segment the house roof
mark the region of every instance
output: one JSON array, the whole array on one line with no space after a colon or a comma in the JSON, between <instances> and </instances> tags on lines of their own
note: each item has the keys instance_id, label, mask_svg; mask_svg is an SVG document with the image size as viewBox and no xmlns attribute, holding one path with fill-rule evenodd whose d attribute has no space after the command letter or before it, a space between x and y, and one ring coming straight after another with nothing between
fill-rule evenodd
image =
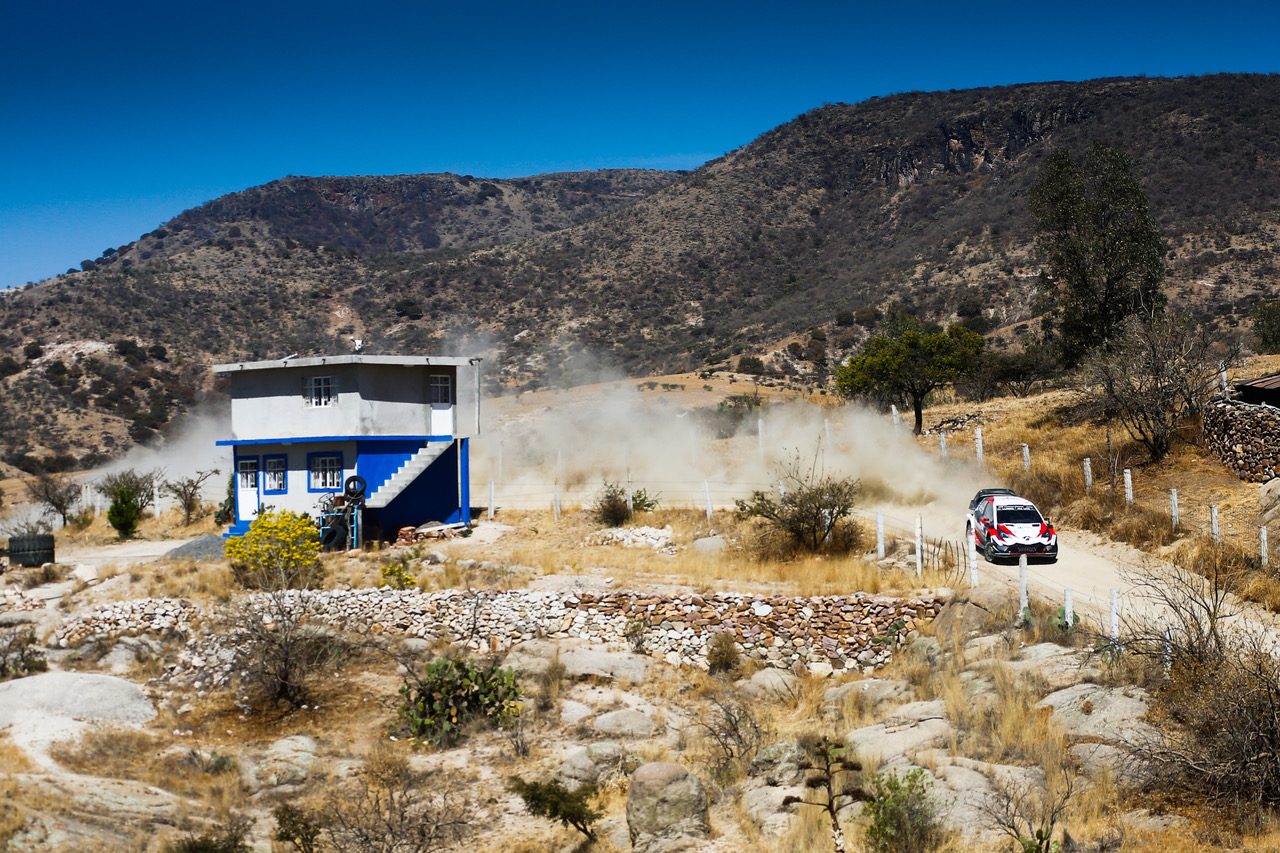
<instances>
[{"instance_id":1,"label":"house roof","mask_svg":"<svg viewBox=\"0 0 1280 853\"><path fill-rule=\"evenodd\" d=\"M340 365L381 365L414 367L443 366L457 367L475 364L482 360L478 357L363 355L347 354L347 355L276 359L267 361L233 363L214 365L211 370L216 374L236 373L242 371L290 368L310 368Z\"/></svg>"},{"instance_id":2,"label":"house roof","mask_svg":"<svg viewBox=\"0 0 1280 853\"><path fill-rule=\"evenodd\" d=\"M1280 389L1280 372L1276 372L1252 379L1239 381L1234 384L1238 389L1246 387L1268 390L1275 390Z\"/></svg>"}]
</instances>

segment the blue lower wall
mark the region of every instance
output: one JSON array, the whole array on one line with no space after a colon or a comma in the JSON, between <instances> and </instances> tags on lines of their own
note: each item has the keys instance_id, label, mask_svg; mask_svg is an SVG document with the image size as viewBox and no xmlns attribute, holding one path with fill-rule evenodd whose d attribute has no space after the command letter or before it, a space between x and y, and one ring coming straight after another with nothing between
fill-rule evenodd
<instances>
[{"instance_id":1,"label":"blue lower wall","mask_svg":"<svg viewBox=\"0 0 1280 853\"><path fill-rule=\"evenodd\" d=\"M366 509L366 518L375 518L382 528L383 537L394 540L396 531L403 526L416 526L429 521L457 523L469 520L469 507L463 507L460 485L461 463L467 449L463 441L455 441L411 484L386 507L378 510Z\"/></svg>"},{"instance_id":2,"label":"blue lower wall","mask_svg":"<svg viewBox=\"0 0 1280 853\"><path fill-rule=\"evenodd\" d=\"M401 441L363 441L357 442L356 474L365 480L367 489L365 497L372 497L420 449L426 445L424 441L409 439Z\"/></svg>"}]
</instances>

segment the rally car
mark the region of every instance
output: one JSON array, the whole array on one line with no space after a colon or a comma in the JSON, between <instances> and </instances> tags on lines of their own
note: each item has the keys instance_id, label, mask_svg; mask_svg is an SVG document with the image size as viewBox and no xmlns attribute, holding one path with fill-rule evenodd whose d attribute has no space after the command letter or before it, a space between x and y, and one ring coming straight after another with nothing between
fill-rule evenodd
<instances>
[{"instance_id":1,"label":"rally car","mask_svg":"<svg viewBox=\"0 0 1280 853\"><path fill-rule=\"evenodd\" d=\"M1032 502L1006 489L986 489L979 492L971 503L967 523L966 535L971 537L989 563L1001 558L1014 558L1022 554L1053 562L1057 560L1058 548L1056 532Z\"/></svg>"}]
</instances>

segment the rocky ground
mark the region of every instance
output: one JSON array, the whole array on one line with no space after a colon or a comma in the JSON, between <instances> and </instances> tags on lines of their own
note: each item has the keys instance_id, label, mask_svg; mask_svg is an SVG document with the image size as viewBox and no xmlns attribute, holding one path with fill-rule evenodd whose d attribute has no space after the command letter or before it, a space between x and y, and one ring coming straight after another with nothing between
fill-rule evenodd
<instances>
[{"instance_id":1,"label":"rocky ground","mask_svg":"<svg viewBox=\"0 0 1280 853\"><path fill-rule=\"evenodd\" d=\"M877 654L841 667L748 642L736 672L707 674L705 644L661 645L688 632L755 618L776 637L817 615L799 600L761 594L726 596L674 583L660 591L621 591L603 570L551 573L488 561L491 575L520 577L521 596L561 603L551 619L564 631L543 631L504 617L504 641L471 643L516 670L528 696L521 732L478 729L449 750L415 747L393 733L400 676L395 660L366 650L354 652L339 670L312 684L307 701L293 707L253 705L213 677L214 657L200 654L219 630L213 614L239 594L121 603L152 574L187 574L194 579L225 564L181 558L151 563L147 548L110 564L85 559L68 578L16 591L25 573L10 572L0 618L6 632L31 627L47 642L48 671L0 684L0 768L7 791L0 823L7 850L161 850L166 840L211 830L242 814L253 820L248 839L253 849L272 850L273 809L281 803L321 806L333 790L352 797L385 749L431 780L422 790L457 805L466 831L454 850L574 850L579 835L529 814L507 785L509 775L600 786L599 851L830 850L831 839L820 808L791 801L806 797L803 743L823 734L855 751L866 774L922 772L953 850L993 850L1009 844L992 818L1000 805L1030 791L1070 791L1065 823L1084 850L1125 849L1182 829L1185 817L1153 813L1123 792L1138 776L1122 747L1147 733L1145 691L1124 681L1070 633L1050 628L1046 618L1016 628L1017 590L1003 585L957 590L903 590L914 619L893 632L878 618L864 643ZM504 533L496 525L474 539L406 553L411 568L425 578L477 570ZM451 637L408 630L391 617L372 632L403 660L434 655ZM618 630L575 630L574 616L608 625L602 602L657 613L648 645L628 641L623 617ZM86 631L90 614L127 611L142 621ZM854 848L862 842L858 804L841 811ZM398 555L363 557L367 576ZM693 547L678 534L648 548ZM728 617L711 605L731 600ZM356 588L348 596L388 595ZM625 536L604 547L625 550Z\"/></svg>"}]
</instances>

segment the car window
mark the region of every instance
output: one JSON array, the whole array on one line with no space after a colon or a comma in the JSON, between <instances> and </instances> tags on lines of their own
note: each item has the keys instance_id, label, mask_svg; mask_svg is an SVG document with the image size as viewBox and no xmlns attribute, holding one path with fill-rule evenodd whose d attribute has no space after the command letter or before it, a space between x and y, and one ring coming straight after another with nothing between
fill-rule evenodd
<instances>
[{"instance_id":1,"label":"car window","mask_svg":"<svg viewBox=\"0 0 1280 853\"><path fill-rule=\"evenodd\" d=\"M991 523L993 511L991 500L985 500L980 510L980 516L988 525Z\"/></svg>"},{"instance_id":2,"label":"car window","mask_svg":"<svg viewBox=\"0 0 1280 853\"><path fill-rule=\"evenodd\" d=\"M1038 511L1031 507L1001 507L998 512L998 519L1001 524L1042 524L1042 519Z\"/></svg>"}]
</instances>

